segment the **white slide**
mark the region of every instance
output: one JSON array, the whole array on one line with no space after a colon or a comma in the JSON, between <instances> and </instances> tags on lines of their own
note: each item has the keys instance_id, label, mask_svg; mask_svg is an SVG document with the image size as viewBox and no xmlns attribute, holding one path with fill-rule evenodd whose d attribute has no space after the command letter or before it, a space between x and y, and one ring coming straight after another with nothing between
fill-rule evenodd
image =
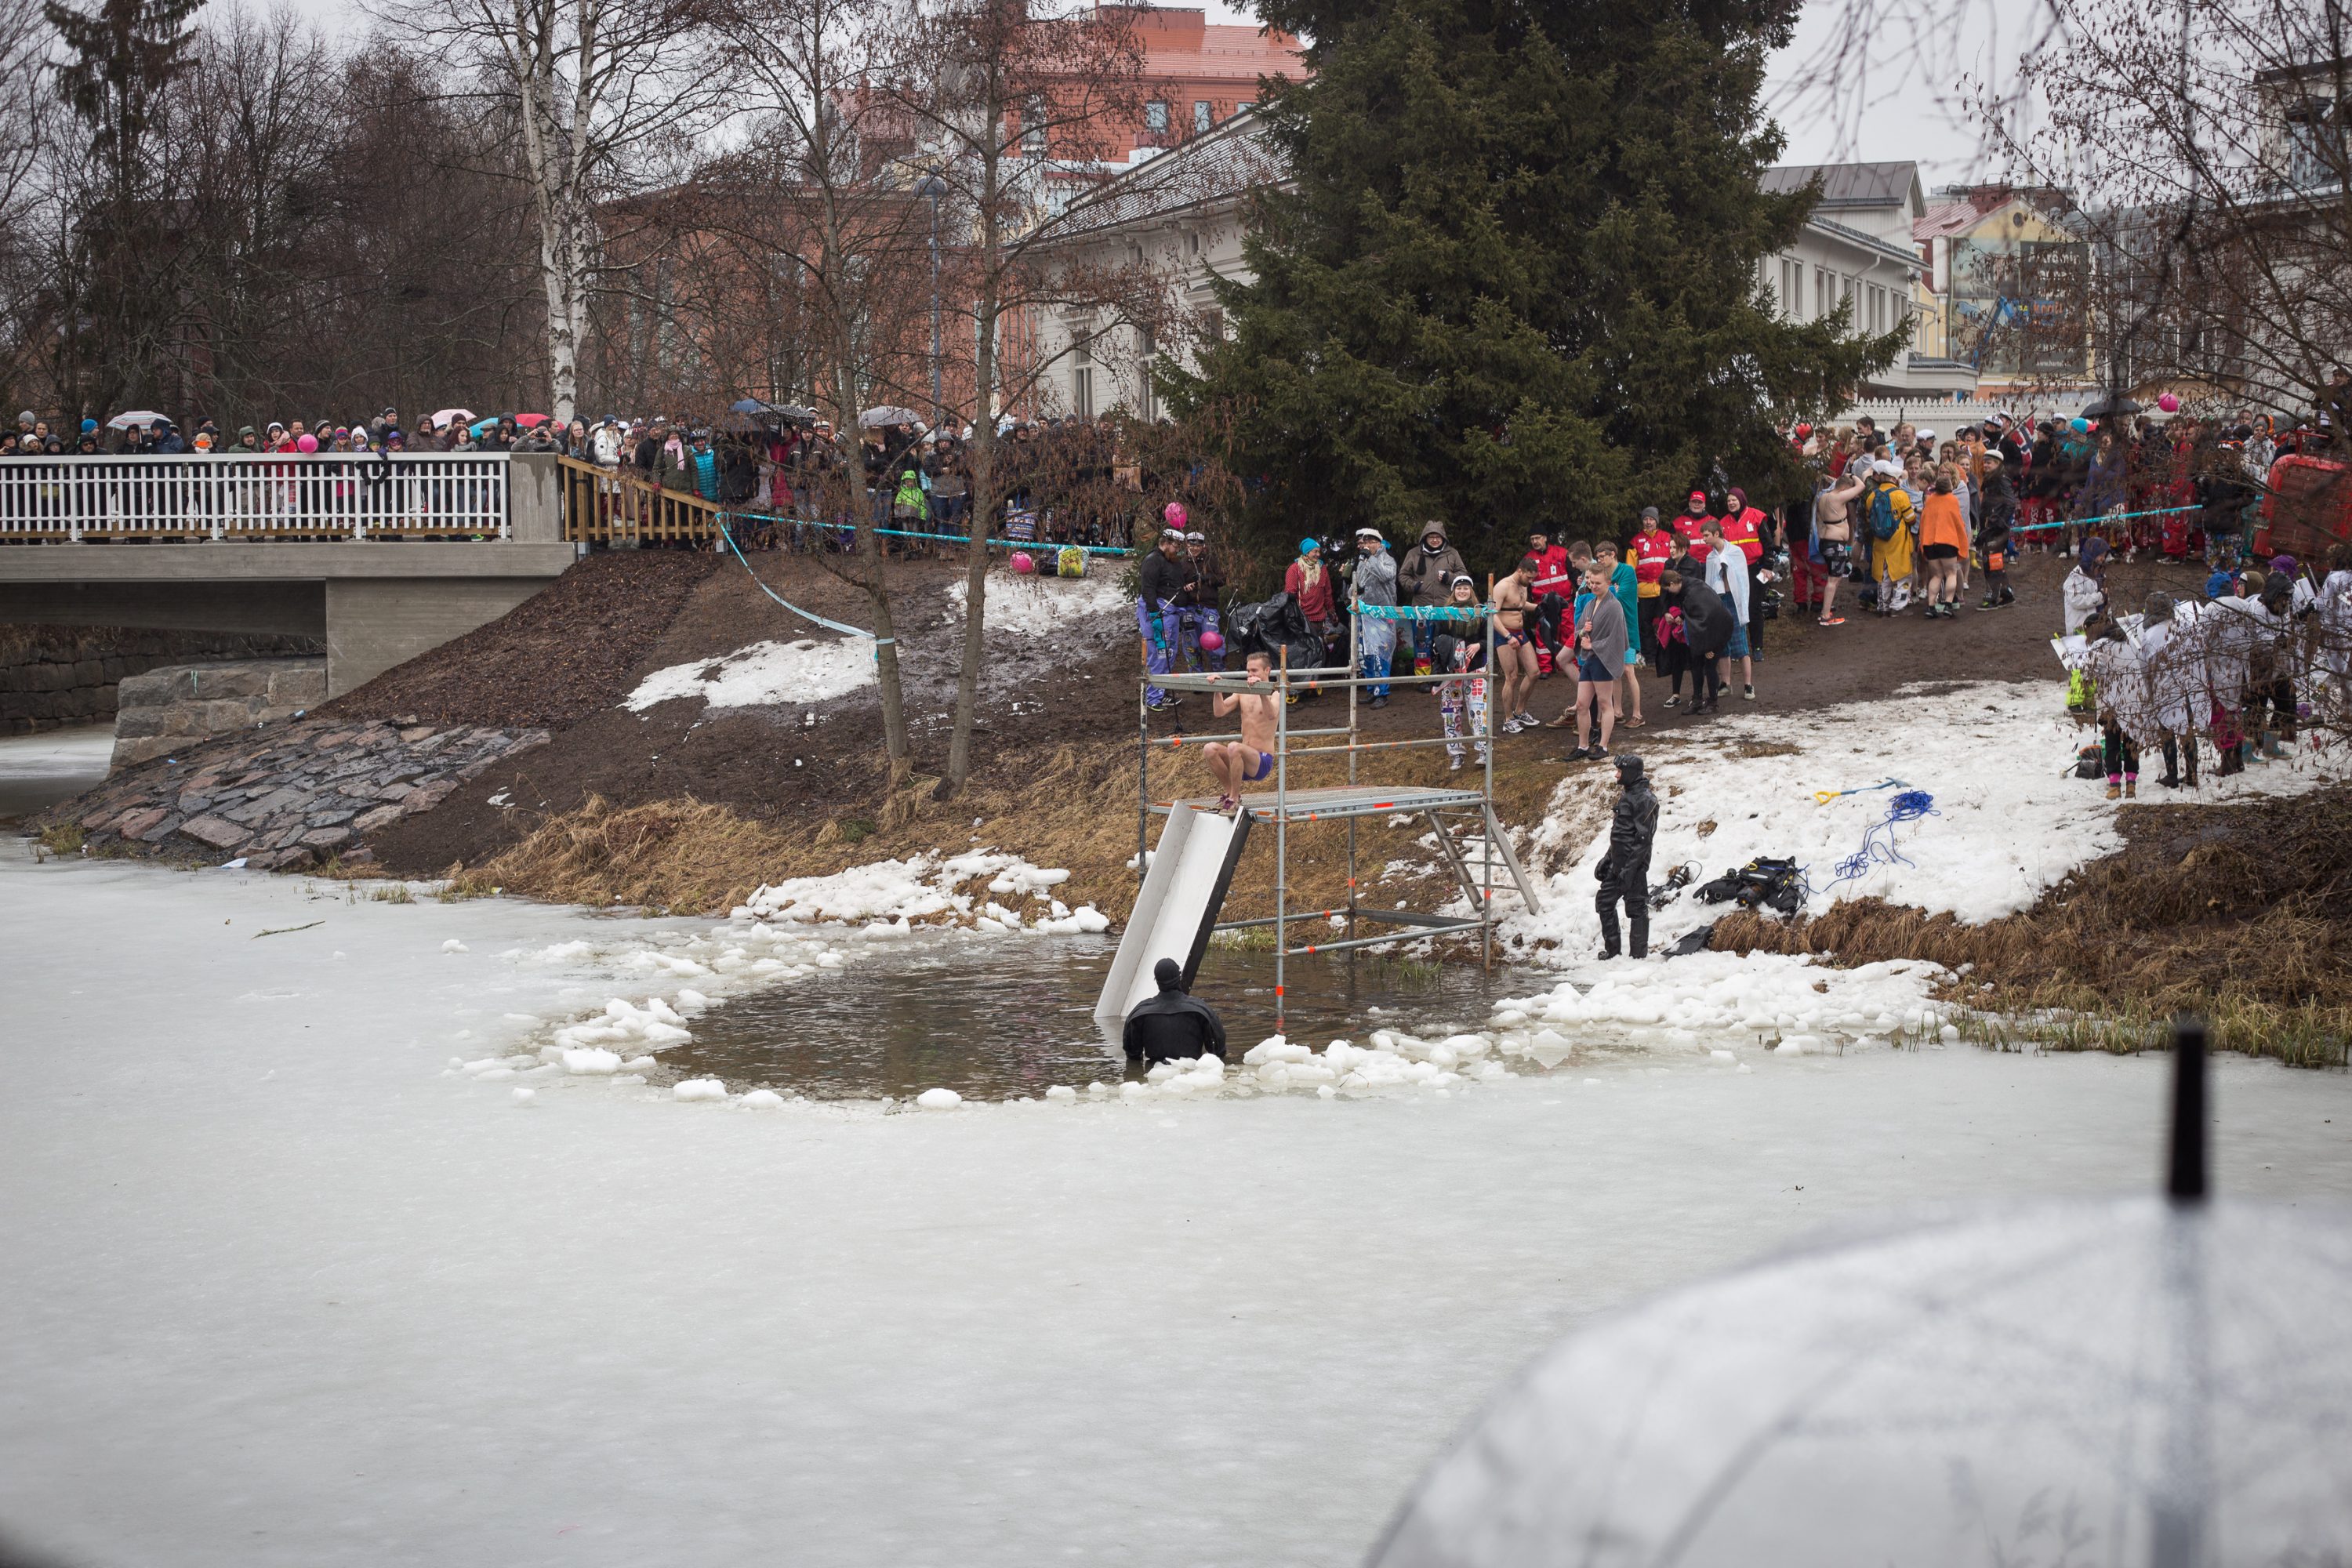
<instances>
[{"instance_id":1,"label":"white slide","mask_svg":"<svg viewBox=\"0 0 2352 1568\"><path fill-rule=\"evenodd\" d=\"M1182 967L1188 986L1196 973L1247 836L1247 818L1200 812L1181 803L1172 809L1148 869L1104 986L1095 1015L1114 1036L1135 1004L1158 991L1153 973L1160 958L1171 958Z\"/></svg>"}]
</instances>

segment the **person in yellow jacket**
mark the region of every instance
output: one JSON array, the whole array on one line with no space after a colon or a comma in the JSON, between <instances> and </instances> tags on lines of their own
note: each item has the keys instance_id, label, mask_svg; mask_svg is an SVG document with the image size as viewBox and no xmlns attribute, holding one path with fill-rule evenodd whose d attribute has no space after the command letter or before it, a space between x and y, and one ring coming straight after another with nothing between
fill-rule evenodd
<instances>
[{"instance_id":1,"label":"person in yellow jacket","mask_svg":"<svg viewBox=\"0 0 2352 1568\"><path fill-rule=\"evenodd\" d=\"M1870 542L1873 577L1878 587L1877 610L1881 616L1891 615L1907 604L1914 569L1913 506L1901 483L1901 470L1893 462L1880 460L1858 505Z\"/></svg>"}]
</instances>

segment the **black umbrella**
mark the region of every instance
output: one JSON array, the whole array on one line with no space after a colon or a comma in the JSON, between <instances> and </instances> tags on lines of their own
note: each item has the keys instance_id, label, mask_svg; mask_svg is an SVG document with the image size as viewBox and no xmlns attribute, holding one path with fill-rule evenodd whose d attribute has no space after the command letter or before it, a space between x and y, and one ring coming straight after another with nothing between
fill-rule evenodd
<instances>
[{"instance_id":1,"label":"black umbrella","mask_svg":"<svg viewBox=\"0 0 2352 1568\"><path fill-rule=\"evenodd\" d=\"M2126 395L2117 394L2099 399L2083 409L2083 417L2099 419L2135 415L2143 411L2143 405Z\"/></svg>"},{"instance_id":2,"label":"black umbrella","mask_svg":"<svg viewBox=\"0 0 2352 1568\"><path fill-rule=\"evenodd\" d=\"M1424 1478L1371 1557L1378 1568L1817 1568L1830 1564L1953 1568L2011 1564L2194 1567L2352 1562L2352 1467L2340 1456L2352 1423L2352 1351L2334 1313L2352 1282L2352 1217L2341 1210L2205 1201L2202 1030L2177 1031L2174 1166L2169 1196L1987 1207L1813 1244L1615 1317L1558 1345L1491 1405Z\"/></svg>"}]
</instances>

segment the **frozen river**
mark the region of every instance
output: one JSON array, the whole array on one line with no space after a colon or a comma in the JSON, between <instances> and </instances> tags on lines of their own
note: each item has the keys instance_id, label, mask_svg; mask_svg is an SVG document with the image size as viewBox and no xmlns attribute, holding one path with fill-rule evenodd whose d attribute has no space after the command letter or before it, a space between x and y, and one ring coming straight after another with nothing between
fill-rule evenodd
<instances>
[{"instance_id":1,"label":"frozen river","mask_svg":"<svg viewBox=\"0 0 2352 1568\"><path fill-rule=\"evenodd\" d=\"M0 737L0 820L26 816L99 784L106 775L114 741L111 723L56 731L35 735Z\"/></svg>"},{"instance_id":2,"label":"frozen river","mask_svg":"<svg viewBox=\"0 0 2352 1568\"><path fill-rule=\"evenodd\" d=\"M1508 1372L1590 1314L1752 1257L1819 1225L1928 1199L2147 1189L2156 1178L2165 1068L2157 1059L1990 1056L1969 1047L1754 1058L1748 1073L1622 1057L1452 1096L976 1106L944 1115L675 1103L604 1081L516 1105L506 1085L443 1075L446 1061L510 1049L546 1020L594 1010L624 984L578 960L521 964L499 953L581 939L593 949L653 928L521 904L358 903L296 879L32 858L12 839L0 848L0 938L8 996L0 1163L0 1537L82 1565L598 1564L1343 1564L1357 1561L1412 1477ZM2341 1199L2352 1190L2352 1080L2227 1058L2217 1068L2218 1185L2229 1194ZM1011 937L974 947L990 963L1023 950Z\"/></svg>"}]
</instances>

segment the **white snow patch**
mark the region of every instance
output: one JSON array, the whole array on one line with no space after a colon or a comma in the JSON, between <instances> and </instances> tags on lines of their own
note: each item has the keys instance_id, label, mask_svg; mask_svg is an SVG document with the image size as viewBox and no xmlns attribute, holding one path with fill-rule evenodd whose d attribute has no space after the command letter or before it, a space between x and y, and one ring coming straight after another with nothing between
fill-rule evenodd
<instances>
[{"instance_id":1,"label":"white snow patch","mask_svg":"<svg viewBox=\"0 0 2352 1568\"><path fill-rule=\"evenodd\" d=\"M1681 863L1694 866L1693 887L1760 856L1792 858L1803 868L1813 892L1805 910L1818 915L1836 901L1875 897L1977 924L2023 910L2073 870L2123 846L2103 782L2073 776L2074 750L2096 736L2064 715L2063 685L2055 680L1976 684L1934 692L1907 688L1890 699L1798 715L1743 714L1646 741L1641 747L1661 805L1650 869L1654 884ZM1600 942L1593 870L1607 847L1606 817L1594 810L1610 786L1596 774L1574 773L1557 789L1533 837L1533 859L1583 840L1576 863L1548 879L1545 913L1508 918L1501 934L1529 961L1562 965L1580 963ZM2254 765L2225 781L2208 774L2203 790L2159 791L2144 776L2140 799L2197 805L2301 793L2345 773L2345 763L2305 749L2290 762ZM1858 878L1837 883L1840 862L1862 850L1866 832L1887 815L1891 797L1906 788L1929 793L1936 813L1891 828L1902 862L1877 857ZM1652 919L1652 952L1725 912L1685 890ZM1741 741L1798 747L1788 754L1736 756ZM1864 790L1817 804L1816 791ZM1904 782L1889 788L1865 789L1891 777Z\"/></svg>"},{"instance_id":2,"label":"white snow patch","mask_svg":"<svg viewBox=\"0 0 2352 1568\"><path fill-rule=\"evenodd\" d=\"M646 677L623 705L639 712L663 701L698 695L710 707L746 707L830 700L877 682L874 640L863 637L835 639L804 638L791 642L761 641L717 658L667 667Z\"/></svg>"},{"instance_id":3,"label":"white snow patch","mask_svg":"<svg viewBox=\"0 0 2352 1568\"><path fill-rule=\"evenodd\" d=\"M459 939L452 938L444 941L440 950L445 953L465 953L470 951L467 944Z\"/></svg>"},{"instance_id":4,"label":"white snow patch","mask_svg":"<svg viewBox=\"0 0 2352 1568\"><path fill-rule=\"evenodd\" d=\"M1021 931L1035 934L1096 934L1107 930L1110 920L1089 904L1071 910L1051 900L1047 891L1068 879L1067 870L1036 867L1019 857L982 850L949 857L928 854L872 863L831 875L796 879L761 887L730 917L739 921L837 922L860 925L867 934L905 934L915 922L956 924L997 935ZM1053 912L1030 920L997 900L1007 898L1018 900L1045 900Z\"/></svg>"},{"instance_id":5,"label":"white snow patch","mask_svg":"<svg viewBox=\"0 0 2352 1568\"><path fill-rule=\"evenodd\" d=\"M1032 638L1096 620L1115 627L1128 602L1116 573L1097 571L1082 579L1067 580L1051 576L991 573L983 599L987 630ZM959 575L947 588L950 618L959 622L965 616L969 583ZM1040 546L1034 552L1043 563L1052 560L1053 546Z\"/></svg>"},{"instance_id":6,"label":"white snow patch","mask_svg":"<svg viewBox=\"0 0 2352 1568\"><path fill-rule=\"evenodd\" d=\"M756 1110L769 1110L780 1108L785 1103L782 1098L773 1091L762 1089L752 1090L742 1097L740 1103L743 1108Z\"/></svg>"}]
</instances>

